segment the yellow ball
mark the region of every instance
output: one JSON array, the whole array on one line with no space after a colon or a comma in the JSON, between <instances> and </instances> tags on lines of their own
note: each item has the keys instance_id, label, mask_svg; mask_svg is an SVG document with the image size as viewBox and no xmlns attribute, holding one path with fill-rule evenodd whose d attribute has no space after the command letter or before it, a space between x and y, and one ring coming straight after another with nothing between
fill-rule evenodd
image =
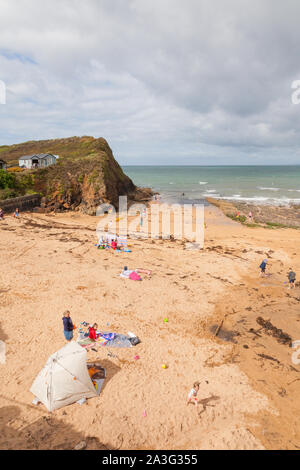
<instances>
[{"instance_id":1,"label":"yellow ball","mask_svg":"<svg viewBox=\"0 0 300 470\"><path fill-rule=\"evenodd\" d=\"M167 367L164 363L162 366L163 369L167 369Z\"/></svg>"}]
</instances>

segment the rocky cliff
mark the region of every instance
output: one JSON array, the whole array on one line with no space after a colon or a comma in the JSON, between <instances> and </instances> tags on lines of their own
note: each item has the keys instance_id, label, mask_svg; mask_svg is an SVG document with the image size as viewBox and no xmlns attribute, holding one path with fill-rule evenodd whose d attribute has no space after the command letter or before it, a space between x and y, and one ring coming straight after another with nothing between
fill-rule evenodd
<instances>
[{"instance_id":1,"label":"rocky cliff","mask_svg":"<svg viewBox=\"0 0 300 470\"><path fill-rule=\"evenodd\" d=\"M46 210L78 210L93 215L96 211L97 206L102 203L111 203L117 208L119 195L127 195L130 201L140 201L149 199L152 194L152 190L137 188L128 176L126 176L114 157L112 151L104 138L97 139L90 137L73 137L68 139L61 139L26 143L0 149L1 158L9 162L16 162L19 157L36 153L52 153L60 156L57 164L43 169L31 170L26 170L21 173L16 173L16 178L23 181L26 172L27 191L40 193L42 197L42 208Z\"/></svg>"}]
</instances>

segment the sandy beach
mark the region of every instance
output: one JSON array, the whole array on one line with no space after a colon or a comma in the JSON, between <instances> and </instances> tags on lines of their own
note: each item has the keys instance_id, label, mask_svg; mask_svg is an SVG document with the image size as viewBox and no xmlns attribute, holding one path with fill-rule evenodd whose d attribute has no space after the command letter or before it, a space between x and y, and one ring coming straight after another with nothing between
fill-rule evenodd
<instances>
[{"instance_id":1,"label":"sandy beach","mask_svg":"<svg viewBox=\"0 0 300 470\"><path fill-rule=\"evenodd\" d=\"M209 206L205 209L206 230L204 250L184 250L184 243L165 240L132 240L132 253L118 253L95 249L97 218L70 212L54 215L22 213L19 221L7 216L1 223L0 338L6 345L6 363L0 365L0 449L72 449L82 440L91 449L300 449L299 398L300 366L292 362L293 349L272 335L271 331L256 322L261 317L291 337L293 341L300 340L299 291L300 257L298 252L300 232L292 229L271 230L243 226L229 219L217 207ZM78 326L82 321L97 322L100 329L121 333L134 332L141 340L140 345L127 349L109 349L105 347L88 353L88 361L99 360L108 373L101 396L89 400L83 405L74 404L50 414L42 405L32 406L33 396L29 390L33 381L51 354L65 345L61 316L66 309L70 310L73 322ZM120 272L125 265L132 269L145 268L152 270L152 276L138 283L120 278ZM186 404L187 395L195 381L200 381L199 407ZM287 271L291 266L298 275L298 287L287 291ZM265 257L269 260L269 277L260 278L258 266Z\"/></svg>"}]
</instances>

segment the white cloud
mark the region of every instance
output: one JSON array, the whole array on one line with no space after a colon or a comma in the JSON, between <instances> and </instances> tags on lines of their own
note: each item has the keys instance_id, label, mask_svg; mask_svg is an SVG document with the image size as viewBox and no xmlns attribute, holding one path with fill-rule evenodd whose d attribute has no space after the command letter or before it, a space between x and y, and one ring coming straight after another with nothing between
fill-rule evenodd
<instances>
[{"instance_id":1,"label":"white cloud","mask_svg":"<svg viewBox=\"0 0 300 470\"><path fill-rule=\"evenodd\" d=\"M117 0L53 0L47 3L36 0L0 0L0 77L7 85L7 104L0 106L0 138L2 144L26 140L88 134L106 137L121 163L178 163L182 162L195 163L245 163L253 162L253 158L267 162L282 162L299 163L298 149L300 137L300 107L291 104L291 82L300 78L298 51L300 36L297 22L300 10L298 0L289 0L285 2L232 0L190 0L186 3L179 0L131 0L127 1Z\"/></svg>"}]
</instances>

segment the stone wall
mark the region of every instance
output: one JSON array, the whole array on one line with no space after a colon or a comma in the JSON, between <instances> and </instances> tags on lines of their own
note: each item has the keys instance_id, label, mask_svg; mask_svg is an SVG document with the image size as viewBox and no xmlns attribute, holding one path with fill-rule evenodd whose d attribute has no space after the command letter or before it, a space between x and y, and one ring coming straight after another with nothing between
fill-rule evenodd
<instances>
[{"instance_id":1,"label":"stone wall","mask_svg":"<svg viewBox=\"0 0 300 470\"><path fill-rule=\"evenodd\" d=\"M38 194L32 194L34 195L29 195L11 199L1 200L0 201L0 206L4 211L5 213L9 213L14 212L16 208L19 208L19 212L31 210L35 207L40 206L41 196Z\"/></svg>"}]
</instances>

